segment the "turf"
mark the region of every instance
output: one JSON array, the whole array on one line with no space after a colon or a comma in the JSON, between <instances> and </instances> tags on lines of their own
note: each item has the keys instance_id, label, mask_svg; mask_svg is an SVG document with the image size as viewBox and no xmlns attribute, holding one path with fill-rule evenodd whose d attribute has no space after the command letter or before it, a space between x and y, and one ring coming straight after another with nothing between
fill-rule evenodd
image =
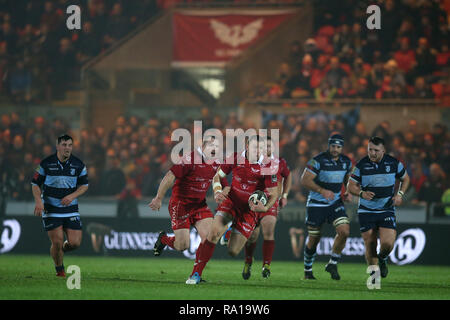
<instances>
[{"instance_id":1,"label":"turf","mask_svg":"<svg viewBox=\"0 0 450 320\"><path fill-rule=\"evenodd\" d=\"M242 279L241 274L243 264L242 260L211 260L204 271L203 276L207 282L196 286L185 285L185 281L192 268L193 261L186 259L180 259L157 257L139 258L97 257L86 257L71 255L65 257L66 270L69 265L78 265L81 270L81 289L68 290L65 279L56 277L50 257L38 255L9 255L0 256L0 299L166 299L171 300L186 299L207 300L234 299L256 300L327 299L450 299L450 267L409 265L405 266L389 265L389 276L381 281L381 290L368 290L366 284L368 276L365 272L367 267L363 264L340 263L339 268L342 280L338 281L331 280L329 274L324 271L324 263L318 262L314 265L314 272L317 280L303 280L303 267L301 262L290 262L274 261L271 268L272 274L268 280L261 278L260 261L255 261L251 278L246 281Z\"/></svg>"}]
</instances>

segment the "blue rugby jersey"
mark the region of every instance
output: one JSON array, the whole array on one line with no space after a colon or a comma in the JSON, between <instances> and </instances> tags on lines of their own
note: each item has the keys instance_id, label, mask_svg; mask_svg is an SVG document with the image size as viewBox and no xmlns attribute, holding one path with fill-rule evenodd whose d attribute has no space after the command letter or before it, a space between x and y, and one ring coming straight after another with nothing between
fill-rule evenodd
<instances>
[{"instance_id":1,"label":"blue rugby jersey","mask_svg":"<svg viewBox=\"0 0 450 320\"><path fill-rule=\"evenodd\" d=\"M341 200L341 189L345 179L345 176L351 172L352 168L352 161L346 156L341 154L338 160L334 161L328 151L324 151L316 156L307 163L306 169L316 176L314 182L322 188L332 191L335 195L333 200L330 201L324 198L321 194L311 190L309 193L306 206L309 207L327 207Z\"/></svg>"},{"instance_id":2,"label":"blue rugby jersey","mask_svg":"<svg viewBox=\"0 0 450 320\"><path fill-rule=\"evenodd\" d=\"M356 165L352 174L351 179L360 184L362 191L370 191L376 193L372 200L359 199L358 213L373 213L388 212L395 213L395 209L392 198L393 198L396 179L402 180L406 173L406 171L402 163L392 156L385 154L381 161L377 163L370 161L369 157L367 156L360 160Z\"/></svg>"},{"instance_id":3,"label":"blue rugby jersey","mask_svg":"<svg viewBox=\"0 0 450 320\"><path fill-rule=\"evenodd\" d=\"M72 154L65 163L60 163L56 153L41 161L40 165L36 170L31 183L40 187L43 185L43 191L42 195L44 206L43 218L52 217L66 217L79 216L78 204L78 200L74 199L67 207L60 204L62 198L76 191L77 188L82 185L88 185L87 169L83 162Z\"/></svg>"}]
</instances>

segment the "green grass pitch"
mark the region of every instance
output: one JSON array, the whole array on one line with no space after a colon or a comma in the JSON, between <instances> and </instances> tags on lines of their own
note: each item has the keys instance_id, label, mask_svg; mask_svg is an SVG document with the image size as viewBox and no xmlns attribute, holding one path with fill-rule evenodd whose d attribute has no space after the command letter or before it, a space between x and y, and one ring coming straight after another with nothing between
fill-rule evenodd
<instances>
[{"instance_id":1,"label":"green grass pitch","mask_svg":"<svg viewBox=\"0 0 450 320\"><path fill-rule=\"evenodd\" d=\"M0 255L0 299L145 299L156 300L160 299L175 300L181 299L210 300L233 299L244 300L341 299L450 299L450 267L409 265L405 266L389 265L389 276L381 281L381 290L368 290L366 284L367 277L365 264L351 264L343 262L338 265L342 280L334 282L324 270L324 262L315 262L314 271L317 281L303 280L303 266L301 262L272 261L272 276L268 279L261 279L261 261L254 261L251 278L246 281L242 279L241 274L243 263L240 259L226 260L211 260L204 271L203 276L207 282L196 286L186 285L185 281L191 271L193 262L187 259L181 259L158 257L138 258L100 257L87 257L72 255L66 255L64 263L67 269L69 265L78 265L81 270L81 289L69 290L66 285L67 278L56 278L50 255Z\"/></svg>"}]
</instances>

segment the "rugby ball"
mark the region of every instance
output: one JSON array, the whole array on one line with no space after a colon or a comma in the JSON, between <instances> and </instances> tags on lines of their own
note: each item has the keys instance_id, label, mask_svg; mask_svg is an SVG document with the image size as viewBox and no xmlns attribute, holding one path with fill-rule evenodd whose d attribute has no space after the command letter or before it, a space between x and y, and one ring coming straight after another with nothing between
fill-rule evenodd
<instances>
[{"instance_id":1,"label":"rugby ball","mask_svg":"<svg viewBox=\"0 0 450 320\"><path fill-rule=\"evenodd\" d=\"M259 201L264 205L266 205L268 200L266 195L263 191L259 190L257 190L251 194L248 200L249 202L251 201L255 204Z\"/></svg>"}]
</instances>

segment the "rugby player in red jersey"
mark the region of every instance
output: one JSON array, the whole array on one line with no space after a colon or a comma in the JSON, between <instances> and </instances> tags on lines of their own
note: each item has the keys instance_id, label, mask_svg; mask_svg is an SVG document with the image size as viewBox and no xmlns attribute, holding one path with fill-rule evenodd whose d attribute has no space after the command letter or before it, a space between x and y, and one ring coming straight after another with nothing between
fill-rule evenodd
<instances>
[{"instance_id":1,"label":"rugby player in red jersey","mask_svg":"<svg viewBox=\"0 0 450 320\"><path fill-rule=\"evenodd\" d=\"M201 244L198 248L193 270L190 277L187 279L186 284L196 284L200 283L203 269L212 256L216 245L220 238L227 229L228 222L232 221L232 230L228 246L228 252L231 256L235 256L240 252L253 231L256 225L259 212L267 212L278 199L277 174L265 175L263 168L264 151L266 148L264 139L259 136L251 136L246 143L246 150L240 154L234 153L231 159L222 164L213 179L214 182L213 187L215 200L219 205L206 241ZM254 191L267 189L268 200L265 206L259 201L255 204L247 201ZM220 180L226 177L231 172L233 177L231 187L228 196L224 194Z\"/></svg>"},{"instance_id":2,"label":"rugby player in red jersey","mask_svg":"<svg viewBox=\"0 0 450 320\"><path fill-rule=\"evenodd\" d=\"M275 158L273 153L274 147L274 143L269 135L267 138L267 151L268 159L264 162L274 161L274 169L277 173L278 193L278 198L274 205L266 212L260 212L259 214L257 226L246 243L244 248L245 256L245 263L242 275L245 280L249 279L251 275L251 268L253 260L253 255L261 229L262 227L263 239L264 239L262 248L263 254L263 263L262 274L263 278L268 278L270 275L270 266L275 246L275 239L274 235L278 212L282 208L287 204L287 197L291 188L292 182L291 174L286 162L283 158Z\"/></svg>"},{"instance_id":3,"label":"rugby player in red jersey","mask_svg":"<svg viewBox=\"0 0 450 320\"><path fill-rule=\"evenodd\" d=\"M212 224L213 216L211 211L208 207L205 200L207 191L220 165L220 161L216 157L219 146L219 141L212 136L205 137L202 147L197 149L181 159L180 163L173 165L164 177L160 184L156 197L149 203L149 207L154 210L159 210L162 204L162 200L168 189L172 187L172 195L169 202L169 212L171 219L171 225L174 232L174 236L167 236L166 232L161 231L155 244L154 249L154 255L159 256L167 245L175 250L182 251L190 247L190 225L194 226L199 234L202 242L204 242ZM229 187L224 187L224 193L229 192ZM222 179L222 184L227 185L226 179Z\"/></svg>"}]
</instances>

